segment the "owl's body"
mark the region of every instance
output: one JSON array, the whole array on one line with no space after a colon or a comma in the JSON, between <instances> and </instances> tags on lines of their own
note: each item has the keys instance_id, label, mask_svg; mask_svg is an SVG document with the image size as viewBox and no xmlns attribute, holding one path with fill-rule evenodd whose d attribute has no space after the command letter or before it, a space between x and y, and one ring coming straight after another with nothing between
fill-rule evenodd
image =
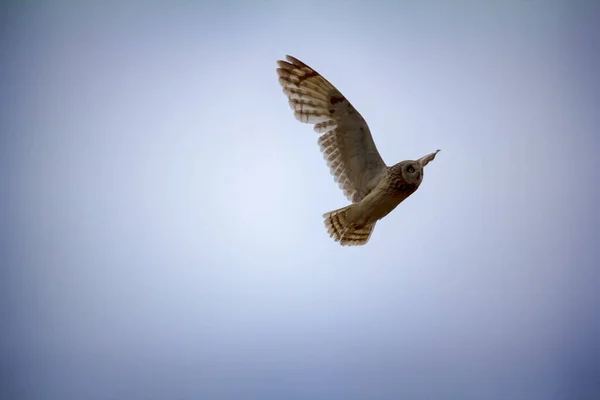
<instances>
[{"instance_id":1,"label":"owl's body","mask_svg":"<svg viewBox=\"0 0 600 400\"><path fill-rule=\"evenodd\" d=\"M423 178L423 169L435 156L439 150L416 160L406 160L389 167L383 161L377 150L366 122L343 95L330 83L314 70L294 57L287 56L287 61L278 61L278 69L279 81L297 118L302 122L315 124L314 130L323 134L318 141L331 172L347 197L354 204L324 214L325 224L330 236L343 245L363 245L367 243L377 221L385 217L407 198L419 188Z\"/></svg>"},{"instance_id":2,"label":"owl's body","mask_svg":"<svg viewBox=\"0 0 600 400\"><path fill-rule=\"evenodd\" d=\"M347 207L327 213L324 216L328 233L337 241L344 245L365 244L368 240L374 228L376 222L386 216L408 197L417 190L422 180L422 170L418 171L418 162L404 161L386 169L386 174L382 176L377 185L360 201ZM412 165L415 171L412 176L405 180L405 169Z\"/></svg>"}]
</instances>

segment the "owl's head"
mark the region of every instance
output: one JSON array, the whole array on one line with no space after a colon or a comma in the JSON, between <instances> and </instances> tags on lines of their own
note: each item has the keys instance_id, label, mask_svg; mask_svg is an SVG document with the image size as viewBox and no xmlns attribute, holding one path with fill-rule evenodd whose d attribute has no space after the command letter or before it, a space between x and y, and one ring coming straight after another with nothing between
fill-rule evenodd
<instances>
[{"instance_id":1,"label":"owl's head","mask_svg":"<svg viewBox=\"0 0 600 400\"><path fill-rule=\"evenodd\" d=\"M406 183L410 184L414 184L418 186L421 182L423 178L423 167L418 161L408 160L401 163L402 177Z\"/></svg>"},{"instance_id":2,"label":"owl's head","mask_svg":"<svg viewBox=\"0 0 600 400\"><path fill-rule=\"evenodd\" d=\"M401 165L402 176L407 183L412 184L420 185L423 179L424 173L424 168L428 163L434 159L436 155L440 150L438 150L435 152L427 155L417 160L409 160L399 163L400 167Z\"/></svg>"}]
</instances>

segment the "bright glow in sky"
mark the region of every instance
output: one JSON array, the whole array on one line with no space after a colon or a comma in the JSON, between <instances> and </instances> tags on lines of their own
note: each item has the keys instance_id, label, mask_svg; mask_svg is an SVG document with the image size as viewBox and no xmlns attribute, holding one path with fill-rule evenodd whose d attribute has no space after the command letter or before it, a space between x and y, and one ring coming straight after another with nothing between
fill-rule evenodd
<instances>
[{"instance_id":1,"label":"bright glow in sky","mask_svg":"<svg viewBox=\"0 0 600 400\"><path fill-rule=\"evenodd\" d=\"M599 308L600 166L596 153L600 143L598 9L593 3L522 1L457 3L417 2L267 2L241 3L172 2L167 5L60 6L40 5L4 6L0 44L0 165L2 233L0 237L3 399L573 399L600 392ZM320 215L348 204L321 157L311 126L296 122L277 81L276 60L291 53L319 71L345 94L367 121L382 156L389 165L441 149L418 191L378 224L367 247L343 248L328 237Z\"/></svg>"}]
</instances>

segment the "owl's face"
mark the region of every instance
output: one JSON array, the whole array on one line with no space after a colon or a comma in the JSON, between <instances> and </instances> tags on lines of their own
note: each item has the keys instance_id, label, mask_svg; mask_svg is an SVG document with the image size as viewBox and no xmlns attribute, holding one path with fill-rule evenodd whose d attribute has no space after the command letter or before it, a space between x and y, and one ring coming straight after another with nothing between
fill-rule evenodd
<instances>
[{"instance_id":1,"label":"owl's face","mask_svg":"<svg viewBox=\"0 0 600 400\"><path fill-rule=\"evenodd\" d=\"M402 176L407 183L412 184L418 185L422 182L423 176L423 166L417 161L406 161L402 167Z\"/></svg>"}]
</instances>

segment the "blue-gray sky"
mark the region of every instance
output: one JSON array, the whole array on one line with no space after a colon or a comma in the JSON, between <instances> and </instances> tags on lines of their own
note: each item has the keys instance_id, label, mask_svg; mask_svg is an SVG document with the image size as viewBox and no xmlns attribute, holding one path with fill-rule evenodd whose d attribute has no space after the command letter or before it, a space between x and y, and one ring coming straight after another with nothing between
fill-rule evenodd
<instances>
[{"instance_id":1,"label":"blue-gray sky","mask_svg":"<svg viewBox=\"0 0 600 400\"><path fill-rule=\"evenodd\" d=\"M1 304L2 393L12 399L582 399L600 392L599 242L600 114L598 6L592 1L420 2L188 2L87 5L2 3L0 38ZM443 149L427 170L421 189L381 222L366 247L344 249L326 236L321 214L347 204L321 157L312 128L296 121L278 84L275 61L290 53L312 66L333 82L365 117L387 164Z\"/></svg>"}]
</instances>

